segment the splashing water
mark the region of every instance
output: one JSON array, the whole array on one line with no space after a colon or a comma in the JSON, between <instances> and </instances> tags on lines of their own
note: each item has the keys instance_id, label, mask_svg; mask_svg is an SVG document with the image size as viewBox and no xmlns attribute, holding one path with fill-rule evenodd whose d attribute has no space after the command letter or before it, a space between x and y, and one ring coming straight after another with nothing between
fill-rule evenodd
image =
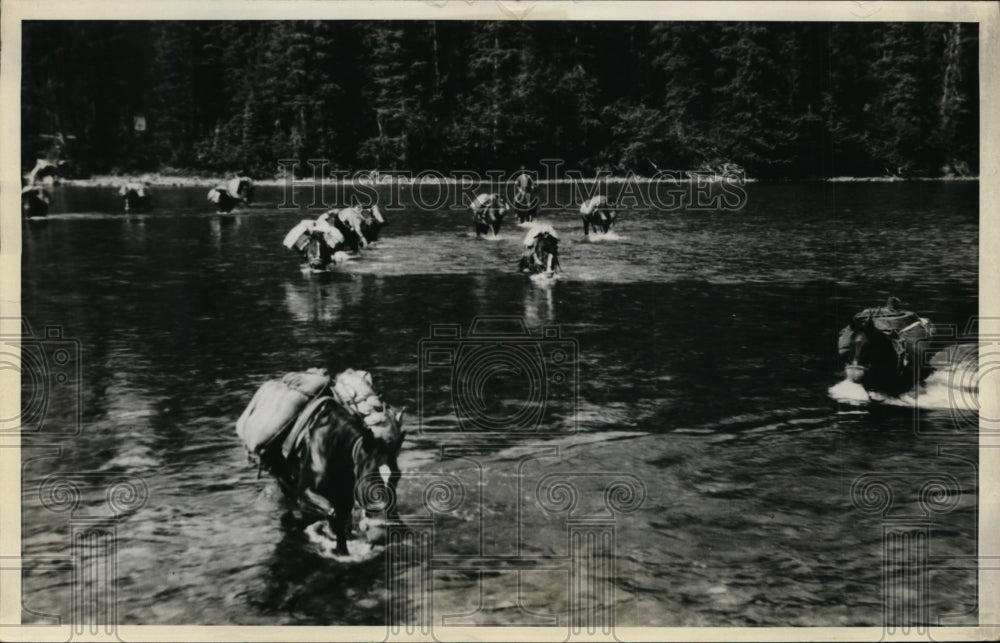
<instances>
[{"instance_id":1,"label":"splashing water","mask_svg":"<svg viewBox=\"0 0 1000 643\"><path fill-rule=\"evenodd\" d=\"M358 563L373 559L383 554L385 547L381 545L376 545L361 539L348 539L346 544L349 552L347 556L336 554L336 537L330 533L328 524L324 521L317 521L306 528L305 533L310 542L314 544L319 555L343 563Z\"/></svg>"},{"instance_id":2,"label":"splashing water","mask_svg":"<svg viewBox=\"0 0 1000 643\"><path fill-rule=\"evenodd\" d=\"M884 401L887 405L913 407L931 410L977 411L979 407L978 385L975 384L975 368L966 367L965 369L937 371L931 374L923 384L896 398L888 398Z\"/></svg>"},{"instance_id":3,"label":"splashing water","mask_svg":"<svg viewBox=\"0 0 1000 643\"><path fill-rule=\"evenodd\" d=\"M871 399L867 390L861 385L846 379L829 388L829 395L834 399L840 402L852 404L867 404Z\"/></svg>"},{"instance_id":4,"label":"splashing water","mask_svg":"<svg viewBox=\"0 0 1000 643\"><path fill-rule=\"evenodd\" d=\"M829 395L838 402L859 405L875 402L891 406L937 410L977 411L979 408L978 363L966 361L950 367L935 371L921 384L907 392L896 397L889 397L874 391L868 391L861 385L845 379L829 389Z\"/></svg>"},{"instance_id":5,"label":"splashing water","mask_svg":"<svg viewBox=\"0 0 1000 643\"><path fill-rule=\"evenodd\" d=\"M591 243L598 242L620 241L628 239L627 237L623 237L614 231L609 231L606 233L599 233L593 232L587 237Z\"/></svg>"},{"instance_id":6,"label":"splashing water","mask_svg":"<svg viewBox=\"0 0 1000 643\"><path fill-rule=\"evenodd\" d=\"M554 282L564 278L560 273L553 272L551 273L538 273L534 274L529 277L532 283L538 286L547 286L553 284Z\"/></svg>"}]
</instances>

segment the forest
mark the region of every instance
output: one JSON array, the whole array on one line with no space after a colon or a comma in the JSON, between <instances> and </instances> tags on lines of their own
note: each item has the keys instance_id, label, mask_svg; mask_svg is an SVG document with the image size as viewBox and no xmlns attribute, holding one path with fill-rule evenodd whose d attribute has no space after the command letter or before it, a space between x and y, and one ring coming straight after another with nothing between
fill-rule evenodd
<instances>
[{"instance_id":1,"label":"forest","mask_svg":"<svg viewBox=\"0 0 1000 643\"><path fill-rule=\"evenodd\" d=\"M979 174L978 24L970 23L868 23L441 21L232 21L35 21L23 22L21 158L26 169L51 151L57 138L70 175L151 171L200 172L243 171L260 178L278 175L278 159L328 159L330 171L468 171L538 169L540 159L561 159L567 169L651 175L660 170L709 170L735 164L757 179L791 179L854 176L934 177Z\"/></svg>"}]
</instances>

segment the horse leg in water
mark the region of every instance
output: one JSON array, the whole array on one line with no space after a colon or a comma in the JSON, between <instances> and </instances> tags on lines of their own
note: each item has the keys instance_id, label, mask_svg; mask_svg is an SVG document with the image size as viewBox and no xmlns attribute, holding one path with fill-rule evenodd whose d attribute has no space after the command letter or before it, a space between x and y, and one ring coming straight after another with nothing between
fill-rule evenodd
<instances>
[{"instance_id":1,"label":"horse leg in water","mask_svg":"<svg viewBox=\"0 0 1000 643\"><path fill-rule=\"evenodd\" d=\"M586 236L589 234L589 230L590 224L589 219L586 215L582 217L584 231L584 235Z\"/></svg>"},{"instance_id":2,"label":"horse leg in water","mask_svg":"<svg viewBox=\"0 0 1000 643\"><path fill-rule=\"evenodd\" d=\"M395 458L393 458L388 464L390 472L387 483L389 491L389 503L386 509L386 518L390 520L399 519L396 500L396 489L401 476L401 471Z\"/></svg>"},{"instance_id":3,"label":"horse leg in water","mask_svg":"<svg viewBox=\"0 0 1000 643\"><path fill-rule=\"evenodd\" d=\"M334 503L334 512L328 515L328 523L331 530L336 536L336 554L346 556L350 553L347 547L347 540L348 532L351 527L351 514L353 509L354 501L353 496L345 496L337 499Z\"/></svg>"}]
</instances>

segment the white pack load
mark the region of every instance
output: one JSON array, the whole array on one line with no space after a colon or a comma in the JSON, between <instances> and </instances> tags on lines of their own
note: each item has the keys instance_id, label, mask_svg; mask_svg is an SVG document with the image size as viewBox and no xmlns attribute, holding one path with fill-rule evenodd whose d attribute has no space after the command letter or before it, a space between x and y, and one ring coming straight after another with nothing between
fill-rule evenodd
<instances>
[{"instance_id":1,"label":"white pack load","mask_svg":"<svg viewBox=\"0 0 1000 643\"><path fill-rule=\"evenodd\" d=\"M219 185L209 191L208 195L208 199L210 202L218 204L221 198L222 193L224 193L226 189L224 185Z\"/></svg>"},{"instance_id":2,"label":"white pack load","mask_svg":"<svg viewBox=\"0 0 1000 643\"><path fill-rule=\"evenodd\" d=\"M326 369L320 368L311 368L303 372L288 373L279 380L271 380L263 384L258 390L236 424L236 432L250 453L259 453L274 439L293 425L302 409L313 399L324 392L329 385L331 379Z\"/></svg>"},{"instance_id":3,"label":"white pack load","mask_svg":"<svg viewBox=\"0 0 1000 643\"><path fill-rule=\"evenodd\" d=\"M135 191L136 195L143 198L146 194L146 186L144 183L132 182L128 182L119 187L119 196L124 196L131 190Z\"/></svg>"},{"instance_id":4,"label":"white pack load","mask_svg":"<svg viewBox=\"0 0 1000 643\"><path fill-rule=\"evenodd\" d=\"M345 239L342 233L338 229L331 226L323 234L325 243L331 248L335 248L340 244L344 243Z\"/></svg>"},{"instance_id":5,"label":"white pack load","mask_svg":"<svg viewBox=\"0 0 1000 643\"><path fill-rule=\"evenodd\" d=\"M341 406L363 418L366 426L370 427L377 438L384 439L390 439L395 436L380 435L385 428L385 407L380 397L373 387L373 381L370 373L362 370L348 369L336 375L332 388L334 397Z\"/></svg>"},{"instance_id":6,"label":"white pack load","mask_svg":"<svg viewBox=\"0 0 1000 643\"><path fill-rule=\"evenodd\" d=\"M588 200L581 205L580 212L581 215L589 215L596 209L599 207L608 207L608 202L607 197L603 195L597 195Z\"/></svg>"},{"instance_id":7,"label":"white pack load","mask_svg":"<svg viewBox=\"0 0 1000 643\"><path fill-rule=\"evenodd\" d=\"M533 225L527 232L523 242L524 247L529 247L534 245L537 236L546 233L556 239L558 239L556 232L550 224L546 223L538 223Z\"/></svg>"},{"instance_id":8,"label":"white pack load","mask_svg":"<svg viewBox=\"0 0 1000 643\"><path fill-rule=\"evenodd\" d=\"M474 210L481 209L489 205L491 205L497 200L499 195L495 193L480 193L470 204L470 208Z\"/></svg>"},{"instance_id":9,"label":"white pack load","mask_svg":"<svg viewBox=\"0 0 1000 643\"><path fill-rule=\"evenodd\" d=\"M236 177L229 180L226 184L226 191L234 198L238 199L242 198L239 190L241 181L244 180L242 177Z\"/></svg>"},{"instance_id":10,"label":"white pack load","mask_svg":"<svg viewBox=\"0 0 1000 643\"><path fill-rule=\"evenodd\" d=\"M304 219L289 231L283 241L283 245L290 250L296 248L301 250L309 242L309 232L313 229L315 224L312 220Z\"/></svg>"}]
</instances>

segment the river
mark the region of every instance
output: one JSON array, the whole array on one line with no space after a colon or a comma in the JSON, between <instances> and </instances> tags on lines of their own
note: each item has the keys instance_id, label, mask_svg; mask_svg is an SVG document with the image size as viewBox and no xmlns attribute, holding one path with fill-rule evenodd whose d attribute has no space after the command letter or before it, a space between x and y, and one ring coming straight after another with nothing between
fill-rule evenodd
<instances>
[{"instance_id":1,"label":"river","mask_svg":"<svg viewBox=\"0 0 1000 643\"><path fill-rule=\"evenodd\" d=\"M464 494L434 517L434 611L452 623L545 624L567 610L567 515L539 500L546 477L558 473L579 495L577 514L602 513L602 489L618 478L632 482L633 504L613 513L608 602L619 626L881 625L884 531L906 516L921 516L930 536L928 620L945 624L976 623L977 437L975 422L946 404L844 409L827 392L839 380L835 336L853 313L894 295L939 327L963 330L978 310L978 183L904 182L898 183L751 183L741 211L627 209L614 238L589 243L571 209L542 213L561 235L562 278L542 287L514 272L523 231L509 221L496 242L474 238L468 214L458 210L420 211L403 194L402 211L388 211L380 245L330 274L304 275L280 240L299 219L322 211L279 208L280 188L258 188L255 206L218 217L200 188L159 188L152 214L125 216L111 188L58 187L49 219L23 226L22 311L36 336L55 326L77 354L64 387L49 398L42 426L23 454L24 620L42 622L69 611L71 576L66 568L37 562L71 555L71 515L43 506L38 489L54 474L79 479L80 515L102 508L109 479L141 479L146 495L114 521L118 622L160 624L376 624L385 622L389 589L384 556L349 564L321 555L267 478L257 479L234 432L234 422L262 381L311 366L366 368L389 401L408 410L399 501L404 517L427 515L424 493L433 479L461 480ZM483 442L451 415L450 379L426 359L427 346L459 346L474 320L498 316L528 329L530 346L563 346L572 364L544 393L551 401L534 426ZM856 485L875 479L889 482L895 504L884 514L865 510ZM465 569L447 559L462 556L534 559L535 568ZM499 376L490 384L500 412L526 395L524 381ZM928 514L920 488L931 478L949 481ZM388 577L411 583L418 572L411 565L389 569ZM431 336L443 324L460 325L462 338ZM410 609L420 597L401 598Z\"/></svg>"}]
</instances>

